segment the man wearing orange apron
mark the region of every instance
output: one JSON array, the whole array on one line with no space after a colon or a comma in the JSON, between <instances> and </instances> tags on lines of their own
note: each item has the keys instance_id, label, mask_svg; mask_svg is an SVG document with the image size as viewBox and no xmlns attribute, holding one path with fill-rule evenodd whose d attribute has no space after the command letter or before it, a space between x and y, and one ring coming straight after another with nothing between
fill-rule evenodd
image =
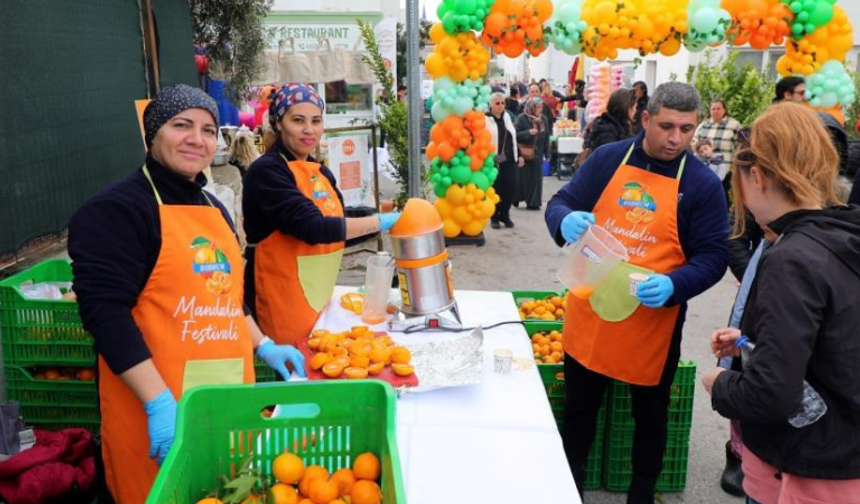
<instances>
[{"instance_id":1,"label":"man wearing orange apron","mask_svg":"<svg viewBox=\"0 0 860 504\"><path fill-rule=\"evenodd\" d=\"M98 380L106 484L116 504L143 504L174 439L177 400L188 390L199 385L250 383L254 382L253 353L256 346L258 355L279 372L286 374L285 360L300 368L304 364L296 348L275 345L263 335L243 306L243 259L231 222L219 202L201 189L206 177L201 172L214 158L218 111L214 101L198 89L182 85L165 88L148 106L143 117L149 151L145 165L134 174L94 196L79 209L69 224L69 254L73 261L74 281L83 325L93 335L98 356Z\"/></svg>"},{"instance_id":2,"label":"man wearing orange apron","mask_svg":"<svg viewBox=\"0 0 860 504\"><path fill-rule=\"evenodd\" d=\"M697 126L700 101L694 87L674 82L658 86L643 117L644 131L635 138L607 145L594 152L569 184L553 197L547 207L546 218L549 230L559 245L577 241L591 224L605 228L626 247L629 259L614 269L606 280L584 299L568 294L564 333L566 395L563 438L566 454L581 494L585 477L585 466L594 437L597 415L610 379L630 383L635 424L633 455L633 479L628 494L628 504L653 504L654 488L660 473L666 441L670 389L678 362L686 301L710 288L722 278L728 262L727 239L727 211L719 179L686 150ZM631 296L628 276L633 273L648 275Z\"/></svg>"},{"instance_id":3,"label":"man wearing orange apron","mask_svg":"<svg viewBox=\"0 0 860 504\"><path fill-rule=\"evenodd\" d=\"M284 86L273 95L268 118L278 137L276 145L251 165L244 180L243 195L244 224L249 245L246 254L248 265L246 276L246 303L253 309L260 327L278 343L293 344L310 333L320 313L332 295L339 271L346 241L389 229L396 221L400 214L391 213L359 218L345 218L342 194L337 189L335 175L312 157L323 133L322 115L325 104L312 87L292 82Z\"/></svg>"}]
</instances>

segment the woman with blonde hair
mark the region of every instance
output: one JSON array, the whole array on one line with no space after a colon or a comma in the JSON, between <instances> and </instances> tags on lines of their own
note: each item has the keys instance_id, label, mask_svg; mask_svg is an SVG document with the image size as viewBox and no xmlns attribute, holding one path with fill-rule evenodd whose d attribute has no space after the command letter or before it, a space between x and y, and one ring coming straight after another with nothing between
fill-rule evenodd
<instances>
[{"instance_id":1,"label":"woman with blonde hair","mask_svg":"<svg viewBox=\"0 0 860 504\"><path fill-rule=\"evenodd\" d=\"M834 188L839 160L825 127L812 111L798 104L784 103L771 107L753 124L751 146L736 153L732 170L735 195L736 232L743 232L745 211L752 213L757 224L766 229L773 243L763 254L749 293L739 330L718 330L711 337L711 349L718 358L741 356L735 342L744 334L754 345L744 355L743 372L716 368L702 379L706 389L712 396L713 407L724 417L740 420L743 444L744 489L751 504L836 504L855 502L860 490L860 344L856 336L860 315L855 304L860 294L860 209L841 205ZM808 398L805 382L818 393L826 408L823 416L799 417Z\"/></svg>"}]
</instances>

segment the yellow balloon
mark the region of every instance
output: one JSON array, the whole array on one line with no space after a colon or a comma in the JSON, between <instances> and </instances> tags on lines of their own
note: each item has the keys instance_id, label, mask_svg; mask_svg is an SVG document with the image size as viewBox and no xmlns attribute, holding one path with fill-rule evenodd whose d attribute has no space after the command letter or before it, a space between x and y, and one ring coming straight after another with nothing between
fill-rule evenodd
<instances>
[{"instance_id":1,"label":"yellow balloon","mask_svg":"<svg viewBox=\"0 0 860 504\"><path fill-rule=\"evenodd\" d=\"M452 213L452 218L457 224L461 226L465 226L473 221L473 217L466 208L461 206L454 209Z\"/></svg>"},{"instance_id":2,"label":"yellow balloon","mask_svg":"<svg viewBox=\"0 0 860 504\"><path fill-rule=\"evenodd\" d=\"M443 222L443 235L447 238L454 238L460 235L462 230L461 226L459 225L451 219L444 219Z\"/></svg>"},{"instance_id":3,"label":"yellow balloon","mask_svg":"<svg viewBox=\"0 0 860 504\"><path fill-rule=\"evenodd\" d=\"M471 236L476 236L480 234L486 225L486 221L480 220L474 220L463 226L462 231L464 235Z\"/></svg>"},{"instance_id":4,"label":"yellow balloon","mask_svg":"<svg viewBox=\"0 0 860 504\"><path fill-rule=\"evenodd\" d=\"M437 45L447 34L444 29L441 23L435 23L431 28L429 32L430 39Z\"/></svg>"},{"instance_id":5,"label":"yellow balloon","mask_svg":"<svg viewBox=\"0 0 860 504\"><path fill-rule=\"evenodd\" d=\"M490 200L485 200L482 202L481 213L481 219L487 219L491 217L495 214L496 206L494 202Z\"/></svg>"},{"instance_id":6,"label":"yellow balloon","mask_svg":"<svg viewBox=\"0 0 860 504\"><path fill-rule=\"evenodd\" d=\"M453 209L451 204L447 199L438 198L434 203L434 205L443 220L449 218L451 214Z\"/></svg>"},{"instance_id":7,"label":"yellow balloon","mask_svg":"<svg viewBox=\"0 0 860 504\"><path fill-rule=\"evenodd\" d=\"M448 69L442 56L438 53L434 52L428 56L425 62L425 67L428 73L435 79L437 79L448 75Z\"/></svg>"},{"instance_id":8,"label":"yellow balloon","mask_svg":"<svg viewBox=\"0 0 860 504\"><path fill-rule=\"evenodd\" d=\"M465 188L461 186L456 184L452 184L447 190L445 199L449 201L453 207L460 206L464 203L467 192Z\"/></svg>"}]
</instances>

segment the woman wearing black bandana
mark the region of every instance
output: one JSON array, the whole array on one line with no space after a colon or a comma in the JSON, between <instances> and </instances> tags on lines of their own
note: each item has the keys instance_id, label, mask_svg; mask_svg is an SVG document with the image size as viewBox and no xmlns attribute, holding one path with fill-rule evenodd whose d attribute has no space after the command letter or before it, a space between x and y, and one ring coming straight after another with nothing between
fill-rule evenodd
<instances>
[{"instance_id":1,"label":"woman wearing black bandana","mask_svg":"<svg viewBox=\"0 0 860 504\"><path fill-rule=\"evenodd\" d=\"M185 391L200 385L254 382L253 351L272 368L287 376L286 361L302 371L304 359L294 347L275 344L264 336L243 306L243 259L229 215L215 197L202 189L206 181L202 172L214 159L218 126L218 112L215 102L199 89L181 85L164 88L146 108L143 118L148 155L142 167L127 178L111 185L82 205L69 224L69 254L73 262L74 286L84 327L92 334L98 358L102 445L107 486L117 504L143 504L174 439L177 401Z\"/></svg>"}]
</instances>

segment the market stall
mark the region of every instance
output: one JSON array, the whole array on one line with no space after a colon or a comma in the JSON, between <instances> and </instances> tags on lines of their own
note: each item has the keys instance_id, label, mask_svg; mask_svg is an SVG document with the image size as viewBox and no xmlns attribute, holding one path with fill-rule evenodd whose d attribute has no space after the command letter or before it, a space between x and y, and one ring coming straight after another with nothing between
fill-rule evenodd
<instances>
[{"instance_id":1,"label":"market stall","mask_svg":"<svg viewBox=\"0 0 860 504\"><path fill-rule=\"evenodd\" d=\"M405 392L397 402L397 437L409 504L448 502L456 495L455 502L548 502L562 494L575 503L580 502L564 453L561 440L537 367L531 364L502 375L493 372L493 350L504 347L512 350L515 359L531 360L531 345L522 324L500 326L484 331L482 384L445 388L427 392ZM455 295L465 327L489 326L503 321L519 321L519 315L513 298L509 292L457 291ZM315 327L334 331L346 330L362 323L361 317L340 307L339 297L355 288L339 287ZM429 341L456 337L455 333L433 331L409 334L391 333L396 342L407 347ZM382 331L387 328L384 323L370 328ZM534 485L535 481L553 482L545 485ZM420 381L423 370L415 368Z\"/></svg>"}]
</instances>

